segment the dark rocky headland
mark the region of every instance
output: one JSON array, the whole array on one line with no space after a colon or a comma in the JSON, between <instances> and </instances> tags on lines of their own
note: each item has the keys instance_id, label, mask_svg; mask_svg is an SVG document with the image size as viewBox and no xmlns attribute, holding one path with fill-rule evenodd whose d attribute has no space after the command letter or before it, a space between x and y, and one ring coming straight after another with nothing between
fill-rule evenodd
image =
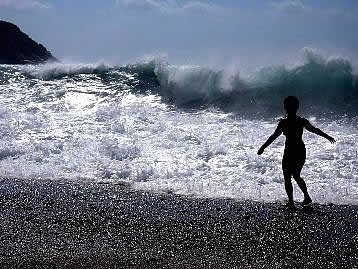
<instances>
[{"instance_id":1,"label":"dark rocky headland","mask_svg":"<svg viewBox=\"0 0 358 269\"><path fill-rule=\"evenodd\" d=\"M43 63L47 61L58 61L43 45L38 43L33 40L27 35L20 30L17 26L11 23L4 21L0 21L0 64L36 64Z\"/></svg>"}]
</instances>

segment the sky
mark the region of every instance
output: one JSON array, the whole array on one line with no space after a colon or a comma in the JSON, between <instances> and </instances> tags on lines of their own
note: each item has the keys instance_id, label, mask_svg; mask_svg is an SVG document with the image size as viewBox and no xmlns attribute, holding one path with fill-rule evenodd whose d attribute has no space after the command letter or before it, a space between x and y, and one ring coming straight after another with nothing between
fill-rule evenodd
<instances>
[{"instance_id":1,"label":"sky","mask_svg":"<svg viewBox=\"0 0 358 269\"><path fill-rule=\"evenodd\" d=\"M166 57L170 63L178 64L225 65L241 65L252 66L288 63L300 55L305 47L316 49L324 55L343 56L357 62L358 48L358 36L355 31L358 27L358 1L354 0L193 0L36 0L0 0L0 19L15 23L23 31L36 41L46 46L56 57L65 62L97 62L101 61L116 64L132 63L150 57Z\"/></svg>"}]
</instances>

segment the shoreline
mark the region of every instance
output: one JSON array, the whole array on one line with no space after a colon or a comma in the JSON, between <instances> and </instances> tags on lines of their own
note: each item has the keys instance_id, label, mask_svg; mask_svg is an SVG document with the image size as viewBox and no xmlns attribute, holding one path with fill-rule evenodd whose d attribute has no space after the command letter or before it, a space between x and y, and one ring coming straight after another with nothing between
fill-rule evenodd
<instances>
[{"instance_id":1,"label":"shoreline","mask_svg":"<svg viewBox=\"0 0 358 269\"><path fill-rule=\"evenodd\" d=\"M227 199L194 198L170 194L164 194L133 190L123 185L65 182L46 180L26 180L1 178L0 183L0 268L285 268L358 268L358 205L324 205L314 204L308 208L289 211L281 203L268 203Z\"/></svg>"}]
</instances>

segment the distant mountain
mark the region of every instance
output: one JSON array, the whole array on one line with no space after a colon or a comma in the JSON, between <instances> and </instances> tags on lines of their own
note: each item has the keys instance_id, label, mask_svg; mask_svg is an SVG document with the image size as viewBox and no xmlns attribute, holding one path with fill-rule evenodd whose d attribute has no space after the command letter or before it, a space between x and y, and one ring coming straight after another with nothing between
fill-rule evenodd
<instances>
[{"instance_id":1,"label":"distant mountain","mask_svg":"<svg viewBox=\"0 0 358 269\"><path fill-rule=\"evenodd\" d=\"M47 61L59 61L42 45L37 43L24 33L15 25L11 23L4 21L0 21L0 64L36 64L43 63Z\"/></svg>"}]
</instances>

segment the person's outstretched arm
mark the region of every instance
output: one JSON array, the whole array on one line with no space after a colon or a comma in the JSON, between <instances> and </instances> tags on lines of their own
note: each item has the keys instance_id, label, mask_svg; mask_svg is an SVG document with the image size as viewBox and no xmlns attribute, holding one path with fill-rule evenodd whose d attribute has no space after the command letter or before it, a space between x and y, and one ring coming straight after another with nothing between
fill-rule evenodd
<instances>
[{"instance_id":1,"label":"person's outstretched arm","mask_svg":"<svg viewBox=\"0 0 358 269\"><path fill-rule=\"evenodd\" d=\"M275 139L281 135L283 131L282 128L282 123L280 122L277 127L275 131L267 140L260 148L257 153L259 155L260 155L264 152L265 148L269 146Z\"/></svg>"},{"instance_id":2,"label":"person's outstretched arm","mask_svg":"<svg viewBox=\"0 0 358 269\"><path fill-rule=\"evenodd\" d=\"M336 141L335 139L324 132L318 128L314 127L308 120L305 120L305 122L304 127L309 131L313 133L323 137L330 141L331 143L335 143Z\"/></svg>"}]
</instances>

